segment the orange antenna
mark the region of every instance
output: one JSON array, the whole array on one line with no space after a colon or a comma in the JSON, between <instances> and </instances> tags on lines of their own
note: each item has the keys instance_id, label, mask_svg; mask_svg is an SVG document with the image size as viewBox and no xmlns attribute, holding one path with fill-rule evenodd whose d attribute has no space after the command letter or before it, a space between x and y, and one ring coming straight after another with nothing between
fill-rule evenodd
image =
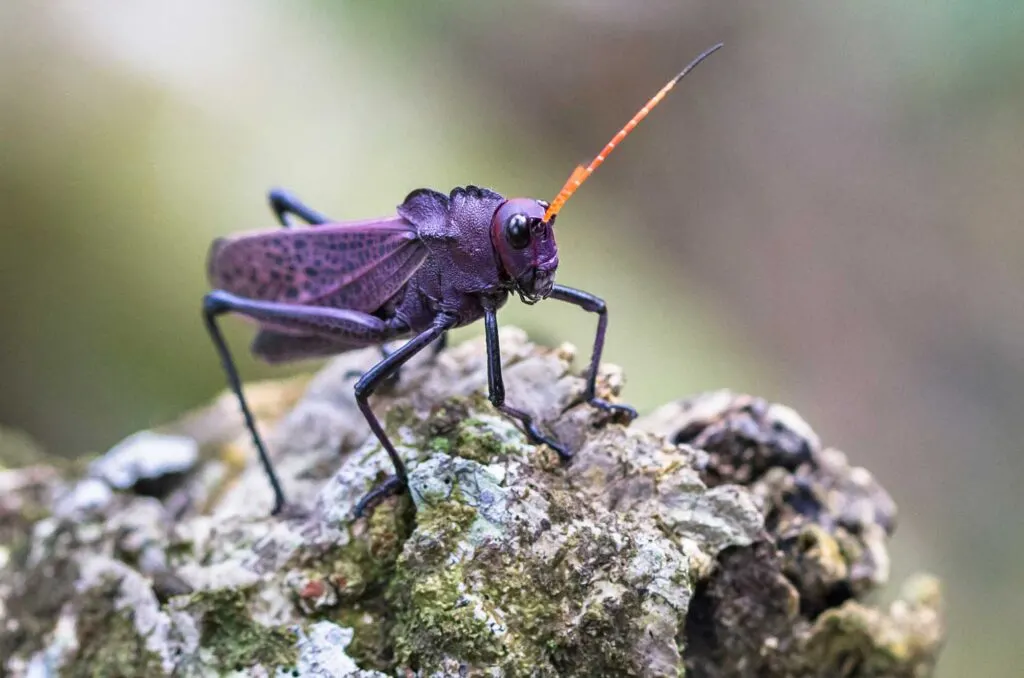
<instances>
[{"instance_id":1,"label":"orange antenna","mask_svg":"<svg viewBox=\"0 0 1024 678\"><path fill-rule=\"evenodd\" d=\"M591 162L588 166L577 166L561 190L552 202L545 213L544 220L548 221L557 214L568 200L589 176L604 162L607 157L615 148L651 111L681 79L703 60L722 47L724 43L719 43L698 56L646 103L637 113L608 143L603 149Z\"/></svg>"}]
</instances>

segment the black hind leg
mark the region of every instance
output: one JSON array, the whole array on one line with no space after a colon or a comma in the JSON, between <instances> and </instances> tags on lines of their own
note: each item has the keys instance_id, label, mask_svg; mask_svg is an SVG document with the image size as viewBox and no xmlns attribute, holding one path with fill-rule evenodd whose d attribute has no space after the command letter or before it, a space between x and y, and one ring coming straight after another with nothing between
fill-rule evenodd
<instances>
[{"instance_id":1,"label":"black hind leg","mask_svg":"<svg viewBox=\"0 0 1024 678\"><path fill-rule=\"evenodd\" d=\"M290 228L295 225L288 219L288 215L294 215L311 225L319 225L333 220L306 205L290 192L280 188L274 188L268 194L268 201L279 222L286 228Z\"/></svg>"},{"instance_id":2,"label":"black hind leg","mask_svg":"<svg viewBox=\"0 0 1024 678\"><path fill-rule=\"evenodd\" d=\"M339 343L357 343L366 344L379 343L407 332L408 328L393 322L389 323L370 315L328 308L310 307L253 300L237 296L222 290L213 290L203 297L203 316L206 327L220 357L229 386L236 397L245 422L274 495L273 515L280 514L286 507L285 495L245 397L238 372L217 321L224 314L235 313L249 318L259 323L276 325L308 335L316 334ZM312 350L307 337L296 337L293 344L278 345L279 350L294 352L300 348ZM272 341L265 334L264 342L281 342L280 337Z\"/></svg>"},{"instance_id":3,"label":"black hind leg","mask_svg":"<svg viewBox=\"0 0 1024 678\"><path fill-rule=\"evenodd\" d=\"M217 322L218 316L231 311L230 306L221 303L213 294L204 298L203 315L206 327L220 358L230 388L236 397L262 466L274 496L272 515L279 515L286 506L286 499L279 480L262 439L257 430L254 418L244 395L240 378L229 349Z\"/></svg>"}]
</instances>

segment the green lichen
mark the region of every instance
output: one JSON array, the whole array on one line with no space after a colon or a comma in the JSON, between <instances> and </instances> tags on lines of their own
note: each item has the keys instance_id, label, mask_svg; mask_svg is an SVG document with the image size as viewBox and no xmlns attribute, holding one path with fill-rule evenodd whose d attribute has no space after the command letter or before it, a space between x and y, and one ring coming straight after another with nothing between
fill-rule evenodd
<instances>
[{"instance_id":1,"label":"green lichen","mask_svg":"<svg viewBox=\"0 0 1024 678\"><path fill-rule=\"evenodd\" d=\"M120 581L112 577L105 579L97 586L90 589L81 601L76 622L78 649L61 670L61 678L85 678L95 676L123 677L163 675L161 658L147 648L145 638L139 635L134 620L134 611L130 609L117 610L114 603L119 594Z\"/></svg>"},{"instance_id":2,"label":"green lichen","mask_svg":"<svg viewBox=\"0 0 1024 678\"><path fill-rule=\"evenodd\" d=\"M529 634L546 631L532 629L528 602L534 601L534 605L551 591L554 599L567 606L551 617L546 629L548 637L545 653L558 676L639 675L645 668L636 665L636 648L642 635L648 630L642 601L647 592L613 582L620 577L613 574L638 559L636 545L626 532L622 533L625 538L619 542L607 532L594 531L567 542L556 560L558 566L554 568L538 562L528 574L533 585L530 599L519 602L511 598L521 606L515 617L524 627L516 632L519 637L530 638ZM563 618L577 619L575 627L570 634L560 632L559 623ZM605 589L600 583L606 577L609 588Z\"/></svg>"},{"instance_id":3,"label":"green lichen","mask_svg":"<svg viewBox=\"0 0 1024 678\"><path fill-rule=\"evenodd\" d=\"M23 519L22 515L0 517L0 551L5 552L4 560L15 568L20 568L24 566L30 553L31 546L32 522Z\"/></svg>"},{"instance_id":4,"label":"green lichen","mask_svg":"<svg viewBox=\"0 0 1024 678\"><path fill-rule=\"evenodd\" d=\"M337 591L340 604L353 604L381 593L394 572L395 564L404 543L413 529L412 520L411 501L406 493L389 499L376 506L369 514L363 531L359 535L354 535L343 545L325 552L304 552L299 554L298 566L311 579L327 581Z\"/></svg>"},{"instance_id":5,"label":"green lichen","mask_svg":"<svg viewBox=\"0 0 1024 678\"><path fill-rule=\"evenodd\" d=\"M372 559L372 563L377 569L386 568L385 572L379 573L383 577L389 574L413 528L413 518L410 510L411 500L406 493L378 505L368 517L368 537L364 542L367 546L366 554Z\"/></svg>"},{"instance_id":6,"label":"green lichen","mask_svg":"<svg viewBox=\"0 0 1024 678\"><path fill-rule=\"evenodd\" d=\"M483 553L466 563L451 567L442 559L407 564L391 589L391 602L397 611L393 634L396 658L401 665L429 671L438 668L444 656L453 656L475 664L497 666L506 676L565 676L632 675L641 668L634 665L637 623L643 616L640 594L625 589L613 597L584 607L595 572L579 571L572 564L588 560L581 545L568 543L552 563L525 560L518 554L495 550ZM574 620L572 633L565 633L567 620Z\"/></svg>"},{"instance_id":7,"label":"green lichen","mask_svg":"<svg viewBox=\"0 0 1024 678\"><path fill-rule=\"evenodd\" d=\"M456 433L453 445L453 454L485 464L489 463L510 453L515 453L515 448L509 449L507 441L495 431L493 426L488 423L477 418L471 418L464 421L458 429Z\"/></svg>"},{"instance_id":8,"label":"green lichen","mask_svg":"<svg viewBox=\"0 0 1024 678\"><path fill-rule=\"evenodd\" d=\"M429 416L421 422L417 432L426 439L449 436L456 429L459 424L470 416L471 411L481 405L481 400L479 396L474 395L467 397L459 396L451 397L432 409ZM482 399L485 404L486 399Z\"/></svg>"},{"instance_id":9,"label":"green lichen","mask_svg":"<svg viewBox=\"0 0 1024 678\"><path fill-rule=\"evenodd\" d=\"M310 580L324 581L337 591L339 604L336 608L316 611L313 617L329 620L354 631L353 640L345 651L364 667L387 671L394 667L395 655L393 639L396 621L389 591L402 589L403 573L398 559L413 528L410 507L411 500L407 494L382 502L369 515L365 524L357 529L350 540L343 546L324 553L305 553L300 558L299 566ZM420 512L415 518L418 524L418 539L426 539L422 551L442 555L454 547L454 540L468 529L476 517L476 510L455 500L447 500Z\"/></svg>"},{"instance_id":10,"label":"green lichen","mask_svg":"<svg viewBox=\"0 0 1024 678\"><path fill-rule=\"evenodd\" d=\"M583 536L565 535L559 551L546 558L528 558L530 538L526 531L509 525L507 536L515 542L482 544L470 559L461 559L457 554L469 543L478 512L460 501L460 487L455 486L449 500L421 505L419 528L399 559L396 575L388 591L388 601L395 615L391 635L397 665L427 671L437 670L445 657L456 657L473 665L499 667L506 676L563 676L630 675L639 668L632 665L639 629L636 620L643 618L642 595L627 590L593 600L594 582L633 559L636 551L628 538L621 544L598 533Z\"/></svg>"},{"instance_id":11,"label":"green lichen","mask_svg":"<svg viewBox=\"0 0 1024 678\"><path fill-rule=\"evenodd\" d=\"M190 539L184 539L172 538L165 550L168 561L171 565L188 562L194 557L195 542Z\"/></svg>"},{"instance_id":12,"label":"green lichen","mask_svg":"<svg viewBox=\"0 0 1024 678\"><path fill-rule=\"evenodd\" d=\"M331 587L337 595L337 604L332 607L310 611L311 618L331 621L354 631L354 636L346 652L363 666L385 670L391 665L392 655L388 640L391 624L390 613L384 599L384 592L395 571L395 564L413 527L412 503L407 493L383 501L368 514L365 523L344 527L353 531L347 544L325 551L301 551L294 564L310 581Z\"/></svg>"},{"instance_id":13,"label":"green lichen","mask_svg":"<svg viewBox=\"0 0 1024 678\"><path fill-rule=\"evenodd\" d=\"M492 632L476 614L473 606L462 604L464 574L461 566L449 567L446 561L460 537L468 531L478 515L473 508L453 499L426 506L421 509L418 518L417 544L399 559L395 575L386 598L395 612L392 636L395 658L403 666L432 666L448 654L472 661L488 662L497 658L501 652L495 645Z\"/></svg>"},{"instance_id":14,"label":"green lichen","mask_svg":"<svg viewBox=\"0 0 1024 678\"><path fill-rule=\"evenodd\" d=\"M521 560L507 553L494 552L474 563L475 579L483 584L479 597L500 611L508 629L503 645L502 667L510 675L532 675L532 667L553 675L570 675L554 671L560 656L570 657L559 633L559 621L576 611L582 588L580 577L569 568L558 566L552 567ZM566 546L556 559L559 563L570 547ZM571 661L564 661L565 666L572 666Z\"/></svg>"},{"instance_id":15,"label":"green lichen","mask_svg":"<svg viewBox=\"0 0 1024 678\"><path fill-rule=\"evenodd\" d=\"M19 546L25 545L29 542L32 529L36 523L49 517L51 513L49 506L40 498L30 497L23 497L21 503L16 510L0 515L0 543L11 547L12 551L17 550Z\"/></svg>"},{"instance_id":16,"label":"green lichen","mask_svg":"<svg viewBox=\"0 0 1024 678\"><path fill-rule=\"evenodd\" d=\"M450 455L452 454L452 441L446 437L437 437L429 440L427 445L428 449L431 453L440 453Z\"/></svg>"},{"instance_id":17,"label":"green lichen","mask_svg":"<svg viewBox=\"0 0 1024 678\"><path fill-rule=\"evenodd\" d=\"M217 668L224 671L241 670L259 665L268 668L293 669L297 663L297 634L289 628L265 626L254 621L248 608L249 600L254 591L250 589L238 589L205 590L192 594L187 604L188 609L201 612L201 646L211 651Z\"/></svg>"},{"instance_id":18,"label":"green lichen","mask_svg":"<svg viewBox=\"0 0 1024 678\"><path fill-rule=\"evenodd\" d=\"M384 418L384 428L389 437L397 437L400 429L409 426L414 426L420 422L420 419L411 405L404 403L395 403L387 411Z\"/></svg>"},{"instance_id":19,"label":"green lichen","mask_svg":"<svg viewBox=\"0 0 1024 678\"><path fill-rule=\"evenodd\" d=\"M336 611L330 616L325 618L339 625L353 630L353 637L345 652L357 662L363 669L375 669L381 671L390 671L394 665L394 657L390 638L393 624L387 603L382 596L367 601L346 606Z\"/></svg>"},{"instance_id":20,"label":"green lichen","mask_svg":"<svg viewBox=\"0 0 1024 678\"><path fill-rule=\"evenodd\" d=\"M838 676L856 676L860 678L915 678L929 674L933 664L934 650L929 641L916 636L914 628L901 628L879 610L867 608L851 601L839 607L826 611L816 620L803 657L809 675Z\"/></svg>"},{"instance_id":21,"label":"green lichen","mask_svg":"<svg viewBox=\"0 0 1024 678\"><path fill-rule=\"evenodd\" d=\"M430 416L419 427L418 433L427 441L427 450L432 451L465 458L485 464L520 452L523 439L522 433L505 421L486 398L478 393L468 397L454 397L447 400L432 411Z\"/></svg>"},{"instance_id":22,"label":"green lichen","mask_svg":"<svg viewBox=\"0 0 1024 678\"><path fill-rule=\"evenodd\" d=\"M391 602L398 609L393 634L396 659L404 666L427 668L437 666L445 656L452 656L475 663L490 663L500 659L502 651L486 621L478 616L474 605L463 603L463 571L461 567L440 567L428 573L414 569L400 569L392 588Z\"/></svg>"},{"instance_id":23,"label":"green lichen","mask_svg":"<svg viewBox=\"0 0 1024 678\"><path fill-rule=\"evenodd\" d=\"M451 553L459 539L468 531L478 516L476 509L461 502L457 490L450 499L433 505L426 510L421 510L418 519L417 552L428 558L436 557L441 558Z\"/></svg>"}]
</instances>

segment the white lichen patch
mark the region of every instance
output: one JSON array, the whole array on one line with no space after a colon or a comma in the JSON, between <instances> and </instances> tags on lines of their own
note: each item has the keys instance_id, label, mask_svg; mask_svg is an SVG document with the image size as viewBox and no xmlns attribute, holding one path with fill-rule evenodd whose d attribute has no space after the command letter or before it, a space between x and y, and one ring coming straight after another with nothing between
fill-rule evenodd
<instances>
[{"instance_id":1,"label":"white lichen patch","mask_svg":"<svg viewBox=\"0 0 1024 678\"><path fill-rule=\"evenodd\" d=\"M90 464L88 472L90 476L103 480L115 489L126 490L142 479L154 479L167 474L183 473L192 468L199 458L199 446L195 440L186 436L164 434L151 431L141 431L124 439Z\"/></svg>"},{"instance_id":2,"label":"white lichen patch","mask_svg":"<svg viewBox=\"0 0 1024 678\"><path fill-rule=\"evenodd\" d=\"M98 479L84 479L57 497L53 507L53 513L61 518L69 520L81 520L89 514L99 512L113 500L113 492L109 485Z\"/></svg>"},{"instance_id":3,"label":"white lichen patch","mask_svg":"<svg viewBox=\"0 0 1024 678\"><path fill-rule=\"evenodd\" d=\"M78 648L76 616L69 610L59 616L48 645L42 650L34 654L30 659L25 669L26 678L46 678L59 675L60 669L64 666L68 659Z\"/></svg>"},{"instance_id":4,"label":"white lichen patch","mask_svg":"<svg viewBox=\"0 0 1024 678\"><path fill-rule=\"evenodd\" d=\"M172 673L177 657L190 655L198 649L199 639L193 628L183 628L164 610L155 596L150 582L132 569L117 561L102 557L85 557L80 562L80 577L74 587L81 598L108 582L116 582L116 593L110 602L114 613L121 613L130 619L139 638L143 640L146 648L159 657L165 672Z\"/></svg>"},{"instance_id":5,"label":"white lichen patch","mask_svg":"<svg viewBox=\"0 0 1024 678\"><path fill-rule=\"evenodd\" d=\"M362 671L354 660L346 654L345 650L352 641L354 631L326 621L312 623L306 630L300 626L295 629L298 635L298 675L311 678L385 678L386 674L375 671ZM279 669L276 675L280 678L290 678L295 674L291 671Z\"/></svg>"}]
</instances>

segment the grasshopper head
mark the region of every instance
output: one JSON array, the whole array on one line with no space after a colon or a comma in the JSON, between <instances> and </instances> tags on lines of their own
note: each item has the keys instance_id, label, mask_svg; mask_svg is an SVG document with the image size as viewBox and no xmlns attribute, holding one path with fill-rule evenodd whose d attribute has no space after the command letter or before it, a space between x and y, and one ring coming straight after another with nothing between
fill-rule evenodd
<instances>
[{"instance_id":1,"label":"grasshopper head","mask_svg":"<svg viewBox=\"0 0 1024 678\"><path fill-rule=\"evenodd\" d=\"M528 198L514 198L503 202L493 214L491 226L491 239L505 278L526 304L533 304L551 294L558 263L557 247L553 231L554 218L545 222L544 216L548 206L546 202Z\"/></svg>"}]
</instances>

